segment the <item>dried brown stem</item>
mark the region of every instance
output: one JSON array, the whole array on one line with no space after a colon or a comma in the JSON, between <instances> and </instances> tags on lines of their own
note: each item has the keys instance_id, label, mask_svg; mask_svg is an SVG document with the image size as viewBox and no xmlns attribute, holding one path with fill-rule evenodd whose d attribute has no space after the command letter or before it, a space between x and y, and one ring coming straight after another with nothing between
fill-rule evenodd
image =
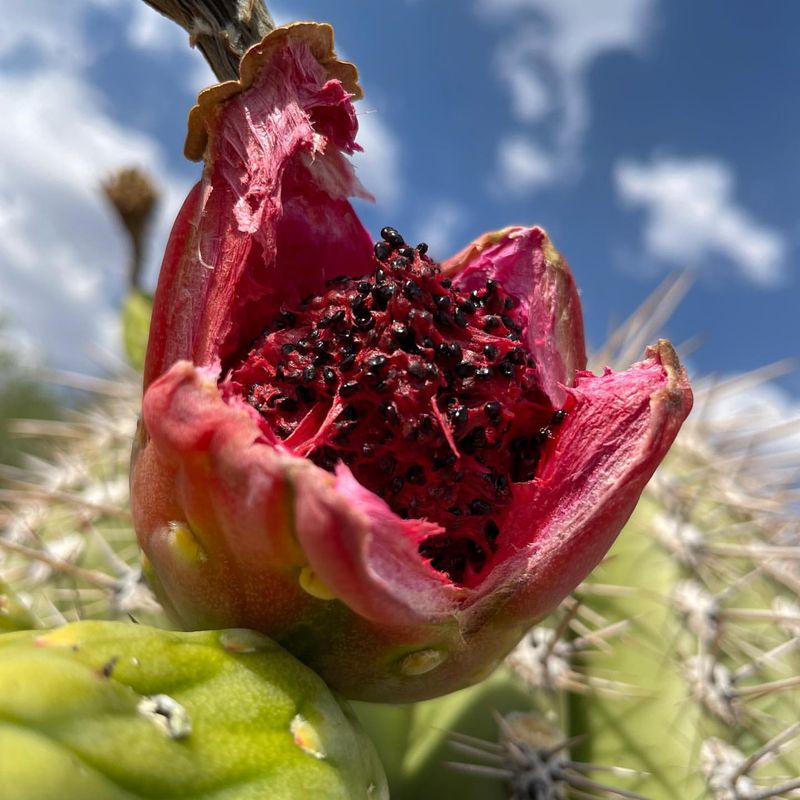
<instances>
[{"instance_id":1,"label":"dried brown stem","mask_svg":"<svg viewBox=\"0 0 800 800\"><path fill-rule=\"evenodd\" d=\"M199 48L217 77L221 81L238 79L240 61L245 52L275 28L275 23L262 0L144 0L147 4L185 29L189 34L190 45Z\"/></svg>"}]
</instances>

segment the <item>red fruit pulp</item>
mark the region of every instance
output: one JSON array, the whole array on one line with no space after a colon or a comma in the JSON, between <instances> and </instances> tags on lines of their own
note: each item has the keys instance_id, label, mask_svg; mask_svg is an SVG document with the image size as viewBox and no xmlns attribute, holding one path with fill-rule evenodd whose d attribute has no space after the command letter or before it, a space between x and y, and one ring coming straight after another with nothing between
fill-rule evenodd
<instances>
[{"instance_id":1,"label":"red fruit pulp","mask_svg":"<svg viewBox=\"0 0 800 800\"><path fill-rule=\"evenodd\" d=\"M330 471L343 461L362 485L381 496L400 517L431 519L445 530L419 541L419 553L454 583L475 585L496 551L516 483L533 480L544 451L565 411L555 409L539 386L536 364L520 341L525 322L516 300L490 279L481 290L460 291L427 256L427 245L409 248L395 229L383 228L384 241L375 244L375 274L330 280L323 294L308 297L295 309L281 308L240 360L229 365L224 392L243 397L260 412L266 436Z\"/></svg>"}]
</instances>

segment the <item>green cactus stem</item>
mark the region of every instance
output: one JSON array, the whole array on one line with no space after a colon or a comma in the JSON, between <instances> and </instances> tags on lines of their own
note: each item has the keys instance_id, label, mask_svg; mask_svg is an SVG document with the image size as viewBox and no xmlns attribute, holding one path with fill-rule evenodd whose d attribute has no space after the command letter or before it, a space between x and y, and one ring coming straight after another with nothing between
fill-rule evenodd
<instances>
[{"instance_id":1,"label":"green cactus stem","mask_svg":"<svg viewBox=\"0 0 800 800\"><path fill-rule=\"evenodd\" d=\"M3 800L61 800L66 797L84 800L228 800L322 798L333 800L377 800L388 797L383 772L372 745L359 730L347 706L340 704L317 676L264 636L243 630L178 633L127 623L79 622L50 631L8 633L0 636L0 780Z\"/></svg>"}]
</instances>

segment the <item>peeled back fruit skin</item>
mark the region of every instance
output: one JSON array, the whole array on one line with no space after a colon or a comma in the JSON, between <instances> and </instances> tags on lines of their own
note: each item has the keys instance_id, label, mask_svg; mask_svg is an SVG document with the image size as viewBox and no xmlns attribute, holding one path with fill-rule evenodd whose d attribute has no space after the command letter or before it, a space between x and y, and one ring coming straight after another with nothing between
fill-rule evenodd
<instances>
[{"instance_id":1,"label":"peeled back fruit skin","mask_svg":"<svg viewBox=\"0 0 800 800\"><path fill-rule=\"evenodd\" d=\"M131 507L148 579L173 620L184 628L244 627L268 633L348 698L406 703L454 691L486 678L532 624L553 609L597 565L620 531L691 407L691 389L672 345L661 340L625 372L587 373L581 305L571 270L541 228L514 226L483 235L449 259L434 261L425 242L411 247L396 229L386 226L375 244L347 198L366 195L347 157L355 151L358 122L352 100L360 94L354 67L336 59L330 27L301 22L272 32L241 59L241 79L204 90L190 116L186 153L206 162L202 179L186 198L167 245L154 303L144 374L144 395L131 472Z\"/></svg>"},{"instance_id":2,"label":"peeled back fruit skin","mask_svg":"<svg viewBox=\"0 0 800 800\"><path fill-rule=\"evenodd\" d=\"M384 774L371 743L358 728L348 707L339 703L320 678L265 636L242 629L181 633L126 623L84 621L49 631L25 631L0 635L0 796L5 800L231 800L322 798L334 800L378 800L388 797Z\"/></svg>"}]
</instances>

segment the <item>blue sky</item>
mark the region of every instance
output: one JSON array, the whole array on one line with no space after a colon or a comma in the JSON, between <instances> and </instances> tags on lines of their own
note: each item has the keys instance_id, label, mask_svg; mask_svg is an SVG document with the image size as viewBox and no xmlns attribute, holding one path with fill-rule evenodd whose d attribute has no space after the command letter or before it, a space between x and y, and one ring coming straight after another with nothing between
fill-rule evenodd
<instances>
[{"instance_id":1,"label":"blue sky","mask_svg":"<svg viewBox=\"0 0 800 800\"><path fill-rule=\"evenodd\" d=\"M444 257L484 230L512 223L542 223L572 265L582 290L590 342L599 346L613 321L627 316L671 271L688 269L696 276L695 285L664 331L676 342L703 337L689 361L696 371L731 374L797 355L800 240L800 114L798 103L800 4L787 0L756 4L742 0L444 0L282 0L269 5L279 20L318 19L335 23L339 49L359 66L367 95L359 105L365 154L358 161L362 180L378 197L377 206L362 208L370 229L393 223L410 239L430 241L433 256ZM97 370L98 354L117 348L116 314L126 257L122 240L96 189L102 177L115 167L138 163L150 170L165 192L149 272L154 280L160 249L180 200L199 173L181 157L186 113L197 90L212 79L199 54L187 49L185 35L138 0L4 0L5 22L0 34L0 102L5 120L0 129L0 305L17 336L60 367ZM780 379L789 403L800 395L799 376Z\"/></svg>"}]
</instances>

